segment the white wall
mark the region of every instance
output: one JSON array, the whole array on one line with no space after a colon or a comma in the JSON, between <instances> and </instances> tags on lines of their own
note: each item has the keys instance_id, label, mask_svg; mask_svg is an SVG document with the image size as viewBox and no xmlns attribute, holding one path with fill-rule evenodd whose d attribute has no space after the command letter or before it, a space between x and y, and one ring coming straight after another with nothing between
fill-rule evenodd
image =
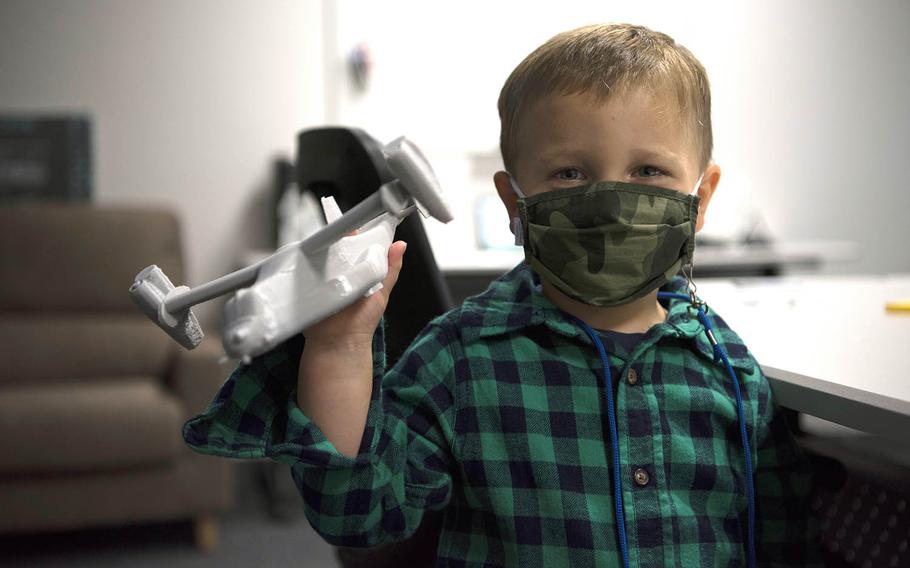
<instances>
[{"instance_id":1,"label":"white wall","mask_svg":"<svg viewBox=\"0 0 910 568\"><path fill-rule=\"evenodd\" d=\"M62 1L4 0L0 5L0 112L86 111L93 117L95 157L95 194L99 203L154 203L175 205L182 219L188 259L188 283L195 284L235 269L242 248L266 244L268 214L264 197L270 182L272 159L278 155L293 156L297 130L324 122L321 1L165 0L98 0ZM211 321L215 306L203 305L199 315Z\"/></svg>"},{"instance_id":2,"label":"white wall","mask_svg":"<svg viewBox=\"0 0 910 568\"><path fill-rule=\"evenodd\" d=\"M332 120L359 124L383 140L405 133L423 146L454 201L456 220L448 227L428 224L441 263L473 240L473 199L493 193L491 174L499 167L497 97L505 78L524 56L555 33L585 24L608 21L640 23L670 34L703 61L712 82L715 158L724 170L721 186L706 220L706 232L735 236L744 211L755 210L777 239L792 241L827 239L857 241L862 259L832 268L844 272L910 271L910 229L906 220L910 205L910 192L903 185L900 165L910 157L910 33L910 3L900 0L857 2L850 0L756 0L751 2L667 1L590 2L581 0L481 2L470 0L442 5L434 2L345 0L337 3L332 16L336 23L327 77L338 97L329 109ZM344 56L359 42L367 42L375 59L370 90L358 93L343 71Z\"/></svg>"}]
</instances>

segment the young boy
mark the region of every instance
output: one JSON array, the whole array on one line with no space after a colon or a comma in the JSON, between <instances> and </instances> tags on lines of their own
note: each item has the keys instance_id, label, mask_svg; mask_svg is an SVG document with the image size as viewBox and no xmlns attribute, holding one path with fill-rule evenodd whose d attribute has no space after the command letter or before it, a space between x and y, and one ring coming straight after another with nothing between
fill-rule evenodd
<instances>
[{"instance_id":1,"label":"young boy","mask_svg":"<svg viewBox=\"0 0 910 568\"><path fill-rule=\"evenodd\" d=\"M208 410L185 426L185 441L200 452L236 457L270 457L291 464L310 522L329 542L347 546L368 546L403 539L414 533L425 511L445 508L437 565L482 566L746 566L753 547L761 565L806 565L815 561L814 534L807 517L808 470L757 364L735 333L710 309L700 314L680 269L690 275L695 231L701 228L721 171L711 160L710 93L704 69L690 53L667 36L635 25L589 26L557 35L526 58L506 81L499 100L503 170L493 180L528 260L491 284L487 291L431 323L390 371L385 369L381 315L402 264L405 243L394 243L389 252L390 271L383 290L305 331L305 350L299 337L234 372Z\"/></svg>"}]
</instances>

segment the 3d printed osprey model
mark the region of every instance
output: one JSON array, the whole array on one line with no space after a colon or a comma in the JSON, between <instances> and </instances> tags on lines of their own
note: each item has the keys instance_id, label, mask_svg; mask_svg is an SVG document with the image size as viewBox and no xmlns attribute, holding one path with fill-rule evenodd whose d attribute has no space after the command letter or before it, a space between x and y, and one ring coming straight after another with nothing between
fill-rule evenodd
<instances>
[{"instance_id":1,"label":"3d printed osprey model","mask_svg":"<svg viewBox=\"0 0 910 568\"><path fill-rule=\"evenodd\" d=\"M246 363L308 327L354 302L379 290L388 270L387 256L397 225L416 208L444 223L450 222L452 217L431 167L415 145L402 136L384 147L382 154L396 179L384 184L373 194L342 214L331 197L322 198L327 224L303 240L283 246L267 258L255 264L196 287L174 286L162 270L153 264L139 272L129 290L131 298L146 315L186 349L194 349L205 336L190 307L231 292L237 292L226 302L223 344L226 353Z\"/></svg>"}]
</instances>

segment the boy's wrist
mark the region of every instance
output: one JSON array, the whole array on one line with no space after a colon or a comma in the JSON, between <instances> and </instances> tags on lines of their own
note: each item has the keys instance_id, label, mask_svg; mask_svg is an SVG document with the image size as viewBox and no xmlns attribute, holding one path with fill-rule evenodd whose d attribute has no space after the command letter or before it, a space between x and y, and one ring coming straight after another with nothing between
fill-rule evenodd
<instances>
[{"instance_id":1,"label":"boy's wrist","mask_svg":"<svg viewBox=\"0 0 910 568\"><path fill-rule=\"evenodd\" d=\"M346 353L359 352L365 349L372 351L373 333L354 333L350 334L318 337L305 336L305 351L318 351L322 353Z\"/></svg>"}]
</instances>

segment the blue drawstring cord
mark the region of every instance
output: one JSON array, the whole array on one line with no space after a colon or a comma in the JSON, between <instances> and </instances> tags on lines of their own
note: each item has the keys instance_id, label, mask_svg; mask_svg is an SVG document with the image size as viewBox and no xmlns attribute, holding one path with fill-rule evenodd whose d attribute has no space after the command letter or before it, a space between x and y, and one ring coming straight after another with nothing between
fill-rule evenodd
<instances>
[{"instance_id":1,"label":"blue drawstring cord","mask_svg":"<svg viewBox=\"0 0 910 568\"><path fill-rule=\"evenodd\" d=\"M722 361L732 380L736 401L738 419L744 454L748 504L748 533L747 537L748 549L748 560L750 568L754 568L756 564L755 537L755 491L753 477L752 457L746 425L745 414L740 386L735 372L727 354L717 341L715 337L713 328L704 310L700 305L696 305L698 318L705 328L705 332L712 346L715 362ZM657 297L665 299L677 299L692 302L691 298L687 295L667 292L659 292Z\"/></svg>"},{"instance_id":2,"label":"blue drawstring cord","mask_svg":"<svg viewBox=\"0 0 910 568\"><path fill-rule=\"evenodd\" d=\"M630 567L624 517L621 480L619 447L615 411L612 392L612 376L605 348L594 330L586 323L578 318L571 316L574 321L585 331L597 348L604 370L608 411L608 418L613 456L613 480L615 513L619 536L619 542L624 568Z\"/></svg>"},{"instance_id":3,"label":"blue drawstring cord","mask_svg":"<svg viewBox=\"0 0 910 568\"><path fill-rule=\"evenodd\" d=\"M751 452L746 428L745 415L739 381L726 353L716 340L713 329L702 307L696 305L699 321L703 324L707 336L712 346L715 362L722 361L732 379L735 393L740 430L745 458L748 505L748 560L750 568L756 567L755 540L755 500ZM604 371L608 409L608 418L613 456L613 476L615 513L620 547L624 568L630 567L623 509L619 448L616 419L612 390L612 376L605 348L597 333L585 322L574 316L570 316L585 332L596 346ZM658 297L664 299L678 299L691 302L691 298L687 295L667 292L659 292Z\"/></svg>"}]
</instances>

